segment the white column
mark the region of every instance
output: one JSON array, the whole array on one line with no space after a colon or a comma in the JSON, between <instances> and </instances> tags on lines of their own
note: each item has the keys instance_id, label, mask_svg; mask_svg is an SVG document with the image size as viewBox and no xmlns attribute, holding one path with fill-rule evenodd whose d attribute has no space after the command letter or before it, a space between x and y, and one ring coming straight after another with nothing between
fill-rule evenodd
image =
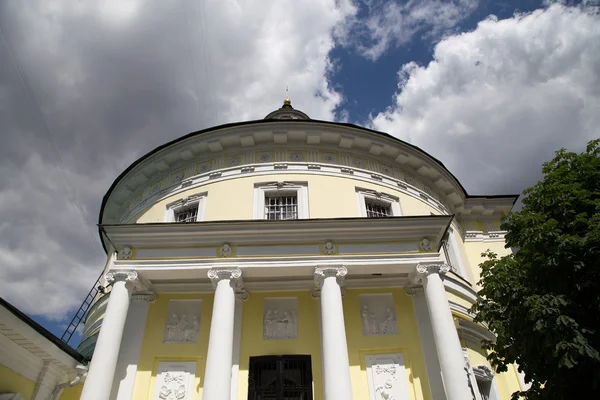
<instances>
[{"instance_id":1,"label":"white column","mask_svg":"<svg viewBox=\"0 0 600 400\"><path fill-rule=\"evenodd\" d=\"M242 291L241 270L237 268L228 268L226 269L212 269L207 273L215 288L214 301L211 322L203 390L203 400L230 400L234 329L236 293Z\"/></svg>"},{"instance_id":2,"label":"white column","mask_svg":"<svg viewBox=\"0 0 600 400\"><path fill-rule=\"evenodd\" d=\"M405 290L406 294L412 297L413 305L417 322L421 345L425 361L429 384L430 385L432 400L446 400L446 396L440 370L439 358L437 352L436 346L426 301L424 295L424 291L422 285L417 287L407 287Z\"/></svg>"},{"instance_id":3,"label":"white column","mask_svg":"<svg viewBox=\"0 0 600 400\"><path fill-rule=\"evenodd\" d=\"M412 282L422 284L429 313L436 348L438 354L442 378L448 400L463 400L472 398L464 368L464 359L458 335L451 312L443 283L440 275L447 273L451 268L446 264L418 264Z\"/></svg>"},{"instance_id":4,"label":"white column","mask_svg":"<svg viewBox=\"0 0 600 400\"><path fill-rule=\"evenodd\" d=\"M134 284L137 280L138 276L135 271L111 271L106 274L106 280L113 285L99 335L81 397L82 400L108 400L110 395L119 353L121 342Z\"/></svg>"},{"instance_id":5,"label":"white column","mask_svg":"<svg viewBox=\"0 0 600 400\"><path fill-rule=\"evenodd\" d=\"M152 293L134 293L131 298L131 301L124 330L120 353L119 355L112 388L110 398L118 400L128 400L132 399L135 380L138 368L138 362L142 347L142 343L146 325L150 304L155 300L156 296Z\"/></svg>"},{"instance_id":6,"label":"white column","mask_svg":"<svg viewBox=\"0 0 600 400\"><path fill-rule=\"evenodd\" d=\"M348 270L344 267L320 267L315 269L315 289L312 297L320 297L320 311L322 334L323 380L324 400L352 400L351 380L342 301L342 288L344 277Z\"/></svg>"}]
</instances>

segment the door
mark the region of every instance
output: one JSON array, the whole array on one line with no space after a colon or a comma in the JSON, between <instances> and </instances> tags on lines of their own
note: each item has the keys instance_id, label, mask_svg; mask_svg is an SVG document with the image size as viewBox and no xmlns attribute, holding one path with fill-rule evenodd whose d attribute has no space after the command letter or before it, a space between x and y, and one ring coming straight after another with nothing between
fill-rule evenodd
<instances>
[{"instance_id":1,"label":"door","mask_svg":"<svg viewBox=\"0 0 600 400\"><path fill-rule=\"evenodd\" d=\"M291 355L287 356L266 356L250 357L249 368L249 385L248 400L312 400L312 380L311 359L310 355Z\"/></svg>"}]
</instances>

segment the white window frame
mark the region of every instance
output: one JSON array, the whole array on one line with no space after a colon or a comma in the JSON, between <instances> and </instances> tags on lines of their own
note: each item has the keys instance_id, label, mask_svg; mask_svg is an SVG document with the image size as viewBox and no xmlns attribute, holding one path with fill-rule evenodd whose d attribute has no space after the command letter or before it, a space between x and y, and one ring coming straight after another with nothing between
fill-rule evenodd
<instances>
[{"instance_id":1,"label":"white window frame","mask_svg":"<svg viewBox=\"0 0 600 400\"><path fill-rule=\"evenodd\" d=\"M175 214L179 211L192 206L198 205L198 211L196 219L196 222L203 221L205 213L207 193L205 192L203 193L195 194L185 198L182 198L174 202L172 202L166 205L166 209L164 217L164 222L175 222Z\"/></svg>"},{"instance_id":2,"label":"white window frame","mask_svg":"<svg viewBox=\"0 0 600 400\"><path fill-rule=\"evenodd\" d=\"M383 193L361 188L356 188L356 192L357 200L359 208L359 215L362 217L367 217L367 213L366 204L367 200L371 200L377 202L390 206L391 212L393 217L401 216L402 212L400 207L399 198Z\"/></svg>"},{"instance_id":3,"label":"white window frame","mask_svg":"<svg viewBox=\"0 0 600 400\"><path fill-rule=\"evenodd\" d=\"M257 183L254 187L254 202L253 219L265 219L265 199L269 194L284 193L291 193L296 195L297 201L297 219L309 219L308 195L307 182L266 182L264 183Z\"/></svg>"},{"instance_id":4,"label":"white window frame","mask_svg":"<svg viewBox=\"0 0 600 400\"><path fill-rule=\"evenodd\" d=\"M495 375L489 367L485 365L481 365L472 368L476 391L476 396L478 400L482 400L481 395L477 381L484 381L490 385L489 400L499 400L501 399L496 383Z\"/></svg>"},{"instance_id":5,"label":"white window frame","mask_svg":"<svg viewBox=\"0 0 600 400\"><path fill-rule=\"evenodd\" d=\"M454 231L452 227L449 227L447 232L448 236L448 240L449 254L447 254L448 262L450 265L454 267L454 272L460 276L467 281L469 281L468 275L465 266L464 262L461 256L460 249L457 244L454 235ZM452 260L453 257L456 260Z\"/></svg>"}]
</instances>

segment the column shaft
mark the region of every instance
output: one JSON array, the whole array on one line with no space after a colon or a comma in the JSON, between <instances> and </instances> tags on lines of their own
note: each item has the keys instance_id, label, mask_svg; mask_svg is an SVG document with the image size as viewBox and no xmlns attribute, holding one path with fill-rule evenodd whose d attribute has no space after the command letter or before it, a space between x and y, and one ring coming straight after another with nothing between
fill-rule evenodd
<instances>
[{"instance_id":1,"label":"column shaft","mask_svg":"<svg viewBox=\"0 0 600 400\"><path fill-rule=\"evenodd\" d=\"M102 325L81 397L82 400L108 400L110 396L113 381L126 319L133 287L132 284L124 279L119 279L114 282L103 320ZM137 273L133 274L137 279Z\"/></svg>"},{"instance_id":2,"label":"column shaft","mask_svg":"<svg viewBox=\"0 0 600 400\"><path fill-rule=\"evenodd\" d=\"M234 281L227 279L220 279L217 284L214 300L209 339L209 344L206 363L203 393L203 400L225 400L230 398L232 365L233 339L234 333L235 297Z\"/></svg>"},{"instance_id":3,"label":"column shaft","mask_svg":"<svg viewBox=\"0 0 600 400\"><path fill-rule=\"evenodd\" d=\"M352 400L352 394L349 361L345 328L341 290L336 275L327 273L323 279L320 291L320 305L322 336L323 377L324 395L324 400ZM345 276L345 267L343 273Z\"/></svg>"},{"instance_id":4,"label":"column shaft","mask_svg":"<svg viewBox=\"0 0 600 400\"><path fill-rule=\"evenodd\" d=\"M446 395L448 400L461 400L470 399L472 396L468 386L468 383L464 368L464 360L460 343L449 305L444 286L439 274L434 272L426 275L423 279L424 292L430 316L434 339L439 359L441 372Z\"/></svg>"}]
</instances>

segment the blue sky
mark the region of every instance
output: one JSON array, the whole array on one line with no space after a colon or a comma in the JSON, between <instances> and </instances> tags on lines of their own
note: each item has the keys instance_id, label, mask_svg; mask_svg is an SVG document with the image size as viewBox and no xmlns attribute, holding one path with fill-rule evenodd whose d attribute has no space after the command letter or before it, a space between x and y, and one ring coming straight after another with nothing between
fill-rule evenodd
<instances>
[{"instance_id":1,"label":"blue sky","mask_svg":"<svg viewBox=\"0 0 600 400\"><path fill-rule=\"evenodd\" d=\"M94 230L101 198L117 175L141 155L170 140L196 130L223 123L260 118L279 107L288 84L293 105L315 119L346 121L384 131L418 146L444 162L471 194L519 193L541 177L541 166L559 147L581 150L587 141L600 136L600 18L597 0L559 4L547 1L436 0L404 1L303 0L289 1L255 0L240 1L194 0L149 3L138 0L109 0L75 3L64 0L34 0L29 4L15 0L0 2L0 122L1 130L0 175L0 295L60 336L102 269L104 256Z\"/></svg>"}]
</instances>

